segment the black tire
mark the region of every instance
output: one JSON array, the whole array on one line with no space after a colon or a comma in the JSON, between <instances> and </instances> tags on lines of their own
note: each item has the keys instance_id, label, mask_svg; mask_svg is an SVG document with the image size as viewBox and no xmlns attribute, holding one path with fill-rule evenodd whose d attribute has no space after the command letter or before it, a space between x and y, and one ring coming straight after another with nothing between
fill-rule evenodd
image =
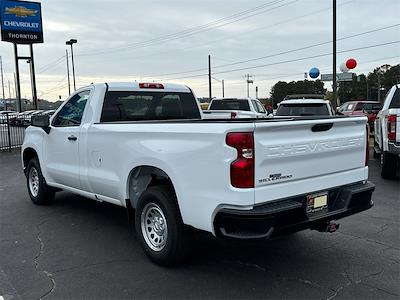
<instances>
[{"instance_id":1,"label":"black tire","mask_svg":"<svg viewBox=\"0 0 400 300\"><path fill-rule=\"evenodd\" d=\"M385 179L392 179L396 178L397 167L398 159L397 155L386 152L382 152L381 165L381 177Z\"/></svg>"},{"instance_id":2,"label":"black tire","mask_svg":"<svg viewBox=\"0 0 400 300\"><path fill-rule=\"evenodd\" d=\"M51 203L54 199L55 194L55 190L47 185L45 180L42 174L38 158L35 157L30 160L27 166L26 173L28 193L33 203L37 205L45 205ZM38 180L36 181L31 178L31 176L34 176L37 175ZM37 191L33 187L34 184L37 188ZM33 183L31 187L31 182Z\"/></svg>"},{"instance_id":3,"label":"black tire","mask_svg":"<svg viewBox=\"0 0 400 300\"><path fill-rule=\"evenodd\" d=\"M174 192L167 186L154 186L148 188L139 198L135 212L135 224L136 234L140 243L146 254L152 261L160 265L167 266L175 265L182 262L187 256L190 246L188 230L183 223ZM164 230L157 233L157 225L154 219L150 222L150 216L165 218L165 222L163 221L161 226ZM160 246L156 247L151 241L157 244L155 241L160 235ZM164 237L165 227L167 234L164 240ZM154 237L150 236L152 232ZM160 209L162 214L157 210ZM160 223L157 224L160 228Z\"/></svg>"}]
</instances>

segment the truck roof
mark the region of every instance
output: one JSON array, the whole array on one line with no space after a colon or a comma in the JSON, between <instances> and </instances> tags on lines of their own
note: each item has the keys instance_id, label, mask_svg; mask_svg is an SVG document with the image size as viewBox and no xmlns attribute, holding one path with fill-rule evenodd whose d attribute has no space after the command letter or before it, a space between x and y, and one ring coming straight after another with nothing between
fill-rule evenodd
<instances>
[{"instance_id":1,"label":"truck roof","mask_svg":"<svg viewBox=\"0 0 400 300\"><path fill-rule=\"evenodd\" d=\"M152 82L139 82L133 81L135 82L118 82L100 83L94 85L101 85L108 84L109 90L116 91L142 91L163 92L175 92L190 93L192 92L190 88L183 84L168 83Z\"/></svg>"},{"instance_id":2,"label":"truck roof","mask_svg":"<svg viewBox=\"0 0 400 300\"><path fill-rule=\"evenodd\" d=\"M279 103L282 104L321 104L321 103L325 104L330 101L326 100L320 99L291 99L289 100L284 100Z\"/></svg>"},{"instance_id":3,"label":"truck roof","mask_svg":"<svg viewBox=\"0 0 400 300\"><path fill-rule=\"evenodd\" d=\"M213 98L212 101L239 101L237 100L241 101L256 100L257 100L257 99L249 97L250 98Z\"/></svg>"}]
</instances>

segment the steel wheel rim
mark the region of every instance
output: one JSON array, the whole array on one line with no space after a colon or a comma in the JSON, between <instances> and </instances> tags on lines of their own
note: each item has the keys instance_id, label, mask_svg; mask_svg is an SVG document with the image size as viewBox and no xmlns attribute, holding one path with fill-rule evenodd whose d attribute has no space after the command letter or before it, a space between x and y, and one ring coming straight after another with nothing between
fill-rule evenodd
<instances>
[{"instance_id":1,"label":"steel wheel rim","mask_svg":"<svg viewBox=\"0 0 400 300\"><path fill-rule=\"evenodd\" d=\"M29 187L31 194L35 197L37 197L39 193L39 177L38 172L35 167L32 167L29 172L28 179L29 183Z\"/></svg>"},{"instance_id":2,"label":"steel wheel rim","mask_svg":"<svg viewBox=\"0 0 400 300\"><path fill-rule=\"evenodd\" d=\"M142 234L147 245L154 251L161 251L165 246L167 240L168 234L168 229L166 219L164 213L158 205L154 203L149 203L145 205L141 214L141 226Z\"/></svg>"}]
</instances>

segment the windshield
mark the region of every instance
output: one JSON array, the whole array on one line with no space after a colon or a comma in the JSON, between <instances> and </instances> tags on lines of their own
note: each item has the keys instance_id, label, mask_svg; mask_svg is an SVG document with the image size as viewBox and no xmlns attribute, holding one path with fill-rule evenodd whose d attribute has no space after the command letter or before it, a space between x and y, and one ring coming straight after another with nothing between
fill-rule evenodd
<instances>
[{"instance_id":1,"label":"windshield","mask_svg":"<svg viewBox=\"0 0 400 300\"><path fill-rule=\"evenodd\" d=\"M341 112L350 112L352 111L354 107L354 103L352 101L351 103L347 103L343 105L340 109Z\"/></svg>"},{"instance_id":2,"label":"windshield","mask_svg":"<svg viewBox=\"0 0 400 300\"><path fill-rule=\"evenodd\" d=\"M281 104L278 108L276 114L278 116L298 116L319 115L329 115L329 113L327 105L323 103L319 103L307 104L300 103L298 104Z\"/></svg>"},{"instance_id":3,"label":"windshield","mask_svg":"<svg viewBox=\"0 0 400 300\"><path fill-rule=\"evenodd\" d=\"M239 100L234 99L236 100L234 100L213 100L211 104L209 109L212 110L233 110L250 111L250 107L247 99Z\"/></svg>"}]
</instances>

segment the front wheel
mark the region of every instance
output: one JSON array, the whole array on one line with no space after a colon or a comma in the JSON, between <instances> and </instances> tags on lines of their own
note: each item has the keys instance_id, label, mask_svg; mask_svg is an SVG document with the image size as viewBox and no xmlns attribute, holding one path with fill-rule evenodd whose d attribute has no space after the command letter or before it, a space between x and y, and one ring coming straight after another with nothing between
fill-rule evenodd
<instances>
[{"instance_id":1,"label":"front wheel","mask_svg":"<svg viewBox=\"0 0 400 300\"><path fill-rule=\"evenodd\" d=\"M170 266L178 263L184 260L187 255L189 247L188 234L187 229L183 223L176 200L174 193L168 186L155 186L149 188L143 193L138 202L135 212L135 225L136 233L143 249L148 257L153 261L158 264L166 266Z\"/></svg>"},{"instance_id":2,"label":"front wheel","mask_svg":"<svg viewBox=\"0 0 400 300\"><path fill-rule=\"evenodd\" d=\"M29 162L27 166L26 172L28 192L31 199L34 204L41 205L48 204L53 201L55 194L54 189L50 187L46 184L45 180L42 174L39 162L37 158L32 158Z\"/></svg>"}]
</instances>

